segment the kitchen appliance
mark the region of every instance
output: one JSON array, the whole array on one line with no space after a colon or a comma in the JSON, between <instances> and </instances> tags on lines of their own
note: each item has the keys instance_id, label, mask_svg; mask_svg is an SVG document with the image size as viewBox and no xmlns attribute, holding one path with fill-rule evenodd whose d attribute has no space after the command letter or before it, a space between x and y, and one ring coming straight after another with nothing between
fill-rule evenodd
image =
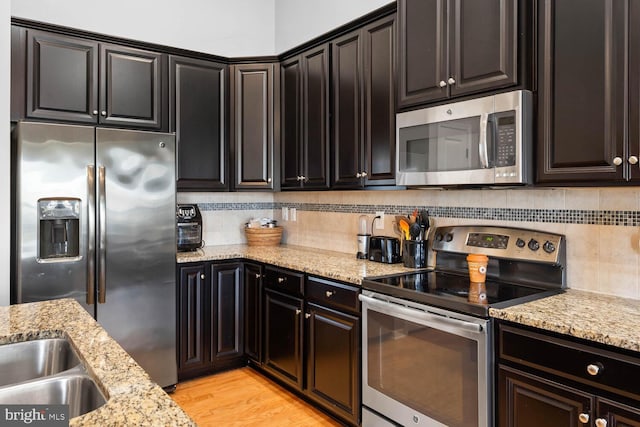
<instances>
[{"instance_id":1,"label":"kitchen appliance","mask_svg":"<svg viewBox=\"0 0 640 427\"><path fill-rule=\"evenodd\" d=\"M371 236L370 238L368 254L369 260L384 263L397 263L402 261L400 254L400 240L394 237L382 236Z\"/></svg>"},{"instance_id":2,"label":"kitchen appliance","mask_svg":"<svg viewBox=\"0 0 640 427\"><path fill-rule=\"evenodd\" d=\"M161 386L167 387L177 383L175 273L176 248L175 203L175 137L169 134L45 123L19 122L13 133L15 199L12 213L15 229L13 235L12 303L23 303L61 298L75 298Z\"/></svg>"},{"instance_id":3,"label":"kitchen appliance","mask_svg":"<svg viewBox=\"0 0 640 427\"><path fill-rule=\"evenodd\" d=\"M196 204L178 204L176 213L177 221L176 225L177 241L177 251L192 251L200 248L203 246L202 237L202 217L199 209Z\"/></svg>"},{"instance_id":4,"label":"kitchen appliance","mask_svg":"<svg viewBox=\"0 0 640 427\"><path fill-rule=\"evenodd\" d=\"M396 114L396 181L398 185L416 186L481 185L522 184L530 183L532 178L532 95L530 91L520 90L487 96L459 102L400 113Z\"/></svg>"},{"instance_id":5,"label":"kitchen appliance","mask_svg":"<svg viewBox=\"0 0 640 427\"><path fill-rule=\"evenodd\" d=\"M367 216L362 214L359 218L358 226L357 243L357 253L356 255L358 259L367 259L371 235L368 227Z\"/></svg>"},{"instance_id":6,"label":"kitchen appliance","mask_svg":"<svg viewBox=\"0 0 640 427\"><path fill-rule=\"evenodd\" d=\"M562 235L523 229L486 226L453 226L436 228L431 248L436 252L436 266L432 269L363 279L360 299L362 303L362 375L363 427L377 425L485 427L492 426L494 398L492 346L493 342L492 321L488 314L490 307L501 308L562 292L566 281L565 239ZM486 299L481 303L469 301L470 283L466 257L470 252L489 256L486 284Z\"/></svg>"}]
</instances>

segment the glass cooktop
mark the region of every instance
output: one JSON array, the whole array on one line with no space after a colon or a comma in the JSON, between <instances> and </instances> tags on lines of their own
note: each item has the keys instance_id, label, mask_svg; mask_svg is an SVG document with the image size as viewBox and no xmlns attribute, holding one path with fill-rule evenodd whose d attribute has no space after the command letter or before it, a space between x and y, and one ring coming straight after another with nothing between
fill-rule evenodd
<instances>
[{"instance_id":1,"label":"glass cooktop","mask_svg":"<svg viewBox=\"0 0 640 427\"><path fill-rule=\"evenodd\" d=\"M427 270L418 272L379 277L365 278L362 283L362 288L389 295L481 317L488 317L489 308L502 308L555 294L562 292L562 289L553 289L539 288L504 282L499 282L490 280L486 281L486 304L475 303L468 301L469 289L469 276L445 272Z\"/></svg>"}]
</instances>

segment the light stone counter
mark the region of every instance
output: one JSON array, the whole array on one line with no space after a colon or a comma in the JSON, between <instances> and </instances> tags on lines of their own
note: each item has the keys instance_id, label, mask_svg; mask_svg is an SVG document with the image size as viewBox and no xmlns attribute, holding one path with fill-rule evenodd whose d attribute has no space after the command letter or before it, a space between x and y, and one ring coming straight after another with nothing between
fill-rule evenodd
<instances>
[{"instance_id":1,"label":"light stone counter","mask_svg":"<svg viewBox=\"0 0 640 427\"><path fill-rule=\"evenodd\" d=\"M223 246L207 246L194 252L180 252L177 256L177 263L194 262L212 260L225 260L239 258L261 262L310 274L334 279L345 282L360 285L363 278L405 272L415 272L417 269L405 268L402 263L394 264L387 264L357 259L355 254L351 254L291 245L269 246L264 247L241 245L227 245Z\"/></svg>"},{"instance_id":2,"label":"light stone counter","mask_svg":"<svg viewBox=\"0 0 640 427\"><path fill-rule=\"evenodd\" d=\"M92 412L70 419L70 426L195 426L195 424L169 396L156 384L152 382L148 375L107 333L75 300L68 299L57 300L0 307L0 344L43 338L66 338L71 342L91 376L96 380L107 400L106 404Z\"/></svg>"},{"instance_id":3,"label":"light stone counter","mask_svg":"<svg viewBox=\"0 0 640 427\"><path fill-rule=\"evenodd\" d=\"M490 315L493 317L596 342L634 351L640 352L640 300L630 299L576 290L568 289L565 293L503 309L490 309Z\"/></svg>"}]
</instances>

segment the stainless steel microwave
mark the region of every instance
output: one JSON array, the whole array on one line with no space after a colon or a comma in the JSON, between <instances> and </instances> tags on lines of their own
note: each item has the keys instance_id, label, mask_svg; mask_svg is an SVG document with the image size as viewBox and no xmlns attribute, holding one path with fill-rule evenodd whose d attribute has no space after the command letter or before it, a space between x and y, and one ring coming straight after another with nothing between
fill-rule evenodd
<instances>
[{"instance_id":1,"label":"stainless steel microwave","mask_svg":"<svg viewBox=\"0 0 640 427\"><path fill-rule=\"evenodd\" d=\"M507 185L532 183L532 95L530 91L519 90L396 114L396 184L410 186Z\"/></svg>"}]
</instances>

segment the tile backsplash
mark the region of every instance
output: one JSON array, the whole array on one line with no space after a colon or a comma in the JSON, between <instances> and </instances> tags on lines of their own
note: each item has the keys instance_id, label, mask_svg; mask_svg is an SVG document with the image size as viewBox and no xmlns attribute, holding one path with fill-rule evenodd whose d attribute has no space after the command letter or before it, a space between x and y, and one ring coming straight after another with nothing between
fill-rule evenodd
<instances>
[{"instance_id":1,"label":"tile backsplash","mask_svg":"<svg viewBox=\"0 0 640 427\"><path fill-rule=\"evenodd\" d=\"M393 216L409 214L415 208L427 208L436 225L479 224L501 225L536 229L564 234L567 238L567 277L568 287L640 299L638 272L640 265L640 190L633 188L535 188L450 190L413 189L409 190L253 193L178 193L178 202L198 203L203 214L203 237L207 245L245 243L243 226L251 217L275 217L285 229L283 239L285 243L333 250L355 254L358 219L364 213L370 222L378 211L385 211L384 229L373 229L373 234L395 236ZM281 207L296 208L296 221L282 221Z\"/></svg>"}]
</instances>

